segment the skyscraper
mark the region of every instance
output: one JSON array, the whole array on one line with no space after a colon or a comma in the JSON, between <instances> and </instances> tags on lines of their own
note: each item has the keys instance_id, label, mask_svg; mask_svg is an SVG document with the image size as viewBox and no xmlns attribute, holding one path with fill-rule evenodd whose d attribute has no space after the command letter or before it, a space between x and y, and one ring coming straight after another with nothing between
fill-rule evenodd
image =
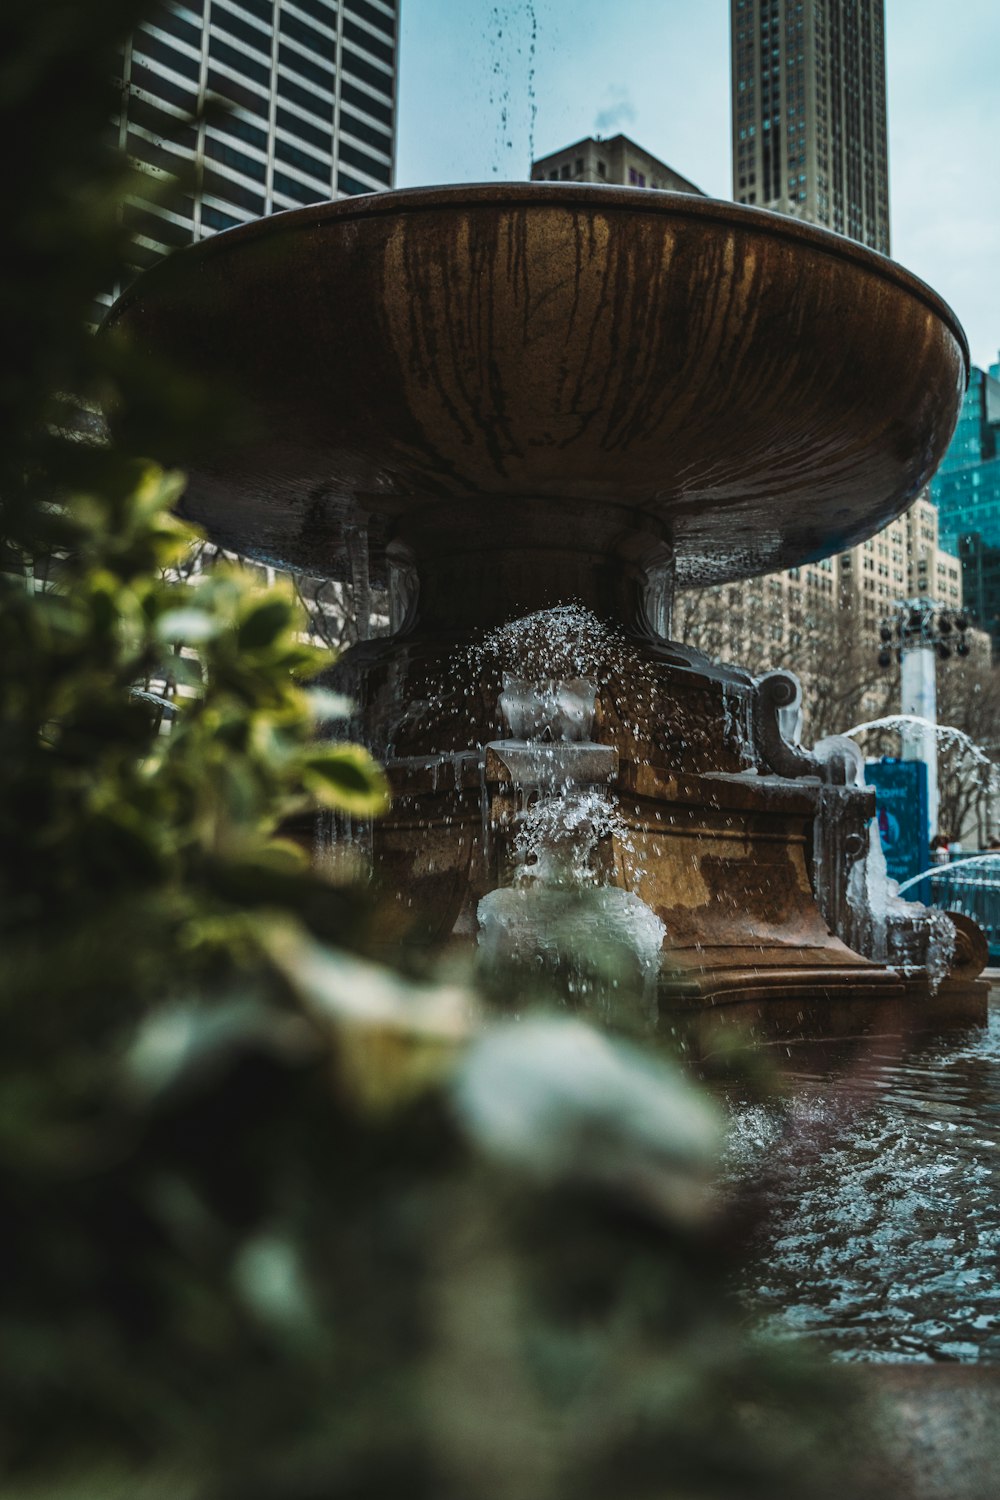
<instances>
[{"instance_id":1,"label":"skyscraper","mask_svg":"<svg viewBox=\"0 0 1000 1500\"><path fill-rule=\"evenodd\" d=\"M788 212L831 228L888 255L889 242L884 0L731 0L732 135L733 193L738 201Z\"/></svg>"},{"instance_id":2,"label":"skyscraper","mask_svg":"<svg viewBox=\"0 0 1000 1500\"><path fill-rule=\"evenodd\" d=\"M974 620L991 634L995 656L1000 659L1000 361L987 371L974 366L954 437L930 489L939 510L941 530L951 546L957 547L962 564L966 603Z\"/></svg>"},{"instance_id":3,"label":"skyscraper","mask_svg":"<svg viewBox=\"0 0 1000 1500\"><path fill-rule=\"evenodd\" d=\"M194 191L167 210L139 192L126 211L137 268L149 265L171 249L239 223L286 208L392 186L395 154L398 0L171 0L150 9L150 18L137 29L121 55L121 108L117 123L119 142L151 180L195 167ZM188 119L213 95L227 102L229 113L192 126Z\"/></svg>"}]
</instances>

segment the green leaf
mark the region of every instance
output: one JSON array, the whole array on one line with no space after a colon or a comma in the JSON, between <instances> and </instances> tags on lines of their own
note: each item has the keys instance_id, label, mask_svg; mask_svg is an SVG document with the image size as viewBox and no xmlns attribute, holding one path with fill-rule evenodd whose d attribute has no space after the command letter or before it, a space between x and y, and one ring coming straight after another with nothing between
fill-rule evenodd
<instances>
[{"instance_id":1,"label":"green leaf","mask_svg":"<svg viewBox=\"0 0 1000 1500\"><path fill-rule=\"evenodd\" d=\"M363 747L351 744L341 744L310 755L305 762L303 770L303 783L323 805L340 809L354 816L378 816L388 808L390 797L388 784L382 770Z\"/></svg>"},{"instance_id":2,"label":"green leaf","mask_svg":"<svg viewBox=\"0 0 1000 1500\"><path fill-rule=\"evenodd\" d=\"M224 622L209 612L193 607L182 607L166 611L158 620L155 628L157 638L166 643L198 644L214 637L222 630Z\"/></svg>"},{"instance_id":3,"label":"green leaf","mask_svg":"<svg viewBox=\"0 0 1000 1500\"><path fill-rule=\"evenodd\" d=\"M238 647L242 650L257 650L272 645L284 630L292 623L293 608L287 600L279 598L269 598L254 608L243 620L237 632Z\"/></svg>"},{"instance_id":4,"label":"green leaf","mask_svg":"<svg viewBox=\"0 0 1000 1500\"><path fill-rule=\"evenodd\" d=\"M320 687L316 687L306 690L306 698L314 718L319 722L326 722L349 717L354 710L354 702L348 696Z\"/></svg>"}]
</instances>

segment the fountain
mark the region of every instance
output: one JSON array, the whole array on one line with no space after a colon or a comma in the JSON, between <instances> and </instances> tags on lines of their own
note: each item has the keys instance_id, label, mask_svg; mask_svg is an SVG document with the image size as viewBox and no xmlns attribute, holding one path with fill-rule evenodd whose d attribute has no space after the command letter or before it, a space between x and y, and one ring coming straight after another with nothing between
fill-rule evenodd
<instances>
[{"instance_id":1,"label":"fountain","mask_svg":"<svg viewBox=\"0 0 1000 1500\"><path fill-rule=\"evenodd\" d=\"M927 997L937 982L952 1006L974 993L975 934L913 922L904 956L888 940L871 826L875 794L858 784L856 750L841 739L805 751L795 737L796 680L785 672L754 679L668 639L674 586L724 582L817 559L863 540L901 512L933 472L950 438L967 375L967 345L952 312L932 291L892 262L832 233L758 209L644 190L535 183L382 193L274 216L186 250L140 278L112 310L107 327L159 358L209 376L244 400L243 427L216 434L191 461L183 509L223 544L281 565L391 587L394 635L358 644L338 662L334 683L358 705L353 728L386 762L395 793L392 812L371 833L375 872L429 942L503 941L543 953L543 913L572 887L586 892L594 922L630 947L644 985L652 948L665 945L656 985L659 1007Z\"/></svg>"}]
</instances>

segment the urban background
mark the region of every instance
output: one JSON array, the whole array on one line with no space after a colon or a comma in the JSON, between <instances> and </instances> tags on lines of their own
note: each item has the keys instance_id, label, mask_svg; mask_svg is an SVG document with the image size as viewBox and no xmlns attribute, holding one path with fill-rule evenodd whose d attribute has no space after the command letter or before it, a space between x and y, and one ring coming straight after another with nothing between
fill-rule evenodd
<instances>
[{"instance_id":1,"label":"urban background","mask_svg":"<svg viewBox=\"0 0 1000 1500\"><path fill-rule=\"evenodd\" d=\"M650 61L635 58L636 31L622 32L623 55L592 59L608 8L517 0L493 6L425 0L174 0L153 9L122 52L117 138L150 183L126 209L137 270L173 249L262 215L346 195L371 192L402 184L464 176L614 183L650 191L701 193L688 152L713 173L726 136L733 199L817 223L889 255L893 252L887 20L884 0L728 0L728 44L722 3L694 8L636 2L627 17L664 61L657 109L643 95ZM899 519L864 544L787 572L678 596L673 636L757 673L790 666L803 681L804 738L813 740L906 710L897 611L903 600L923 608L928 627L946 626L932 641L939 714L995 757L1000 736L1000 362L974 366L955 436L936 477ZM350 585L295 578L318 636L332 647L388 630L388 602L368 584L363 545L357 546ZM940 827L953 839L984 847L995 831L992 782L953 745L941 757ZM432 93L445 69L471 114L466 130ZM590 133L570 141L542 140L540 130L587 114L594 122ZM900 736L883 726L863 739L867 755L900 754ZM586 86L586 67L604 69L574 111L565 91ZM163 199L161 186L174 175L187 185L183 196ZM995 234L980 182L978 222ZM904 145L900 170L910 198L912 171ZM902 754L921 755L920 741L903 733ZM208 546L190 564L203 568L215 554ZM465 47L466 67L455 73L455 49ZM646 114L656 135L636 137ZM900 21L899 51L913 57ZM925 6L906 8L918 28ZM970 6L965 24L976 25L980 6ZM579 53L577 74L560 64ZM946 638L953 621L972 627ZM638 73L637 106L628 80ZM700 80L685 92L684 72Z\"/></svg>"}]
</instances>

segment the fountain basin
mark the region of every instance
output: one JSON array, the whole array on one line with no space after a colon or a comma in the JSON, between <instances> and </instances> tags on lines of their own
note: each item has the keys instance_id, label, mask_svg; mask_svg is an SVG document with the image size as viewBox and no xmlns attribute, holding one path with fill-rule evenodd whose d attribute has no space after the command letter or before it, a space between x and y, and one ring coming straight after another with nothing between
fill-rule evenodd
<instances>
[{"instance_id":1,"label":"fountain basin","mask_svg":"<svg viewBox=\"0 0 1000 1500\"><path fill-rule=\"evenodd\" d=\"M106 325L146 351L240 395L247 416L239 431L219 432L185 463L191 476L183 508L227 546L318 574L344 573L344 527L364 525L374 577L385 576L392 546L406 545L421 575L422 608L449 622L495 620L576 597L606 613L607 562L647 571L675 559L678 584L723 581L800 563L850 546L899 515L933 471L950 438L967 375L967 348L955 316L935 293L894 263L841 236L766 211L682 195L610 187L501 184L377 194L272 216L182 251L140 278L112 309Z\"/></svg>"}]
</instances>

